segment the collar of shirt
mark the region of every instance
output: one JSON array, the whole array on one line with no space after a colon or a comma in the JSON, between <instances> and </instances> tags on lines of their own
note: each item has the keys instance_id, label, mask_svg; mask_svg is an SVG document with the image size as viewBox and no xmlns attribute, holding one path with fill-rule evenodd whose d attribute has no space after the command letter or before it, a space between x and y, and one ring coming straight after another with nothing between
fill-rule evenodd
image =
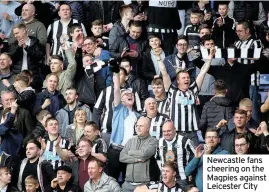
<instances>
[{"instance_id":1,"label":"collar of shirt","mask_svg":"<svg viewBox=\"0 0 269 192\"><path fill-rule=\"evenodd\" d=\"M8 187L8 185L6 186L2 189L1 188L0 192L6 192Z\"/></svg>"},{"instance_id":2,"label":"collar of shirt","mask_svg":"<svg viewBox=\"0 0 269 192\"><path fill-rule=\"evenodd\" d=\"M26 45L29 46L30 46L31 40L28 36L25 42Z\"/></svg>"}]
</instances>

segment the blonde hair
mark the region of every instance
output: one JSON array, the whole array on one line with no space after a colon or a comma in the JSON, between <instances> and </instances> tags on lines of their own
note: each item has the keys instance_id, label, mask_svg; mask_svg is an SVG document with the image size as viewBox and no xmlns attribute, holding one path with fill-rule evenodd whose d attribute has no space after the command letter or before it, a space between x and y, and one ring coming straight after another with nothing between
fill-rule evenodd
<instances>
[{"instance_id":1,"label":"blonde hair","mask_svg":"<svg viewBox=\"0 0 269 192\"><path fill-rule=\"evenodd\" d=\"M75 127L76 130L77 126L77 123L76 118L77 114L79 114L81 112L85 115L86 119L85 117L85 121L84 125L86 125L87 119L87 114L85 110L84 109L80 109L80 108L76 110L74 115L74 119L73 123Z\"/></svg>"},{"instance_id":2,"label":"blonde hair","mask_svg":"<svg viewBox=\"0 0 269 192\"><path fill-rule=\"evenodd\" d=\"M30 175L26 177L25 180L25 184L32 184L36 185L40 183L39 182L38 179L34 176L32 175Z\"/></svg>"},{"instance_id":3,"label":"blonde hair","mask_svg":"<svg viewBox=\"0 0 269 192\"><path fill-rule=\"evenodd\" d=\"M252 107L252 101L248 98L244 98L240 101L239 106L240 107L244 106L247 107Z\"/></svg>"}]
</instances>

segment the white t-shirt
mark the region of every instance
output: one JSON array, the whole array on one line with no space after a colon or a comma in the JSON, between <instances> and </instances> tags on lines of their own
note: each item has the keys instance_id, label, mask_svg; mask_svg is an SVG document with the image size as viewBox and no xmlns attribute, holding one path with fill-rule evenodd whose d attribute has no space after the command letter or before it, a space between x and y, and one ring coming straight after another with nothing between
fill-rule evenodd
<instances>
[{"instance_id":1,"label":"white t-shirt","mask_svg":"<svg viewBox=\"0 0 269 192\"><path fill-rule=\"evenodd\" d=\"M121 144L122 146L126 146L125 145L129 139L133 137L134 133L134 125L137 119L137 118L134 112L129 110L129 114L128 116L124 121L124 136L123 140Z\"/></svg>"},{"instance_id":2,"label":"white t-shirt","mask_svg":"<svg viewBox=\"0 0 269 192\"><path fill-rule=\"evenodd\" d=\"M28 70L27 53L24 48L23 50L23 61L21 71L26 70ZM30 38L28 38L25 43L27 46L30 46L31 41Z\"/></svg>"}]
</instances>

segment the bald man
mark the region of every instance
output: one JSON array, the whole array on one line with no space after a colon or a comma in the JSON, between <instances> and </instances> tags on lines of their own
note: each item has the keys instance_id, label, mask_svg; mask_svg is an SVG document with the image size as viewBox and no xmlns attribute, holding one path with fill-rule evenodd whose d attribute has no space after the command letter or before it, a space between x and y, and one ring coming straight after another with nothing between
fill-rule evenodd
<instances>
[{"instance_id":1,"label":"bald man","mask_svg":"<svg viewBox=\"0 0 269 192\"><path fill-rule=\"evenodd\" d=\"M136 187L143 184L143 183L147 183L151 181L158 180L160 174L154 171L158 171L158 168L156 167L152 169L153 165L154 156L156 152L157 142L158 142L156 138L150 136L149 132L150 128L150 119L146 117L141 116L136 123L135 128L137 135L128 140L125 146L120 154L120 162L127 164L126 175L125 181L122 186L123 192L133 192Z\"/></svg>"},{"instance_id":2,"label":"bald man","mask_svg":"<svg viewBox=\"0 0 269 192\"><path fill-rule=\"evenodd\" d=\"M166 121L169 119L168 115L159 113L157 103L155 99L151 97L150 97L146 99L144 104L146 113L144 116L149 118L151 121L150 126L150 130L149 132L151 136L156 138L159 139L161 138L162 134L162 127L165 121Z\"/></svg>"},{"instance_id":3,"label":"bald man","mask_svg":"<svg viewBox=\"0 0 269 192\"><path fill-rule=\"evenodd\" d=\"M187 178L184 171L187 164L192 158L194 156L195 148L192 141L186 137L181 135L176 132L176 129L172 121L169 121L165 122L162 128L162 137L159 141L157 149L157 153L156 157L159 161L159 166L162 167L166 161L173 161L178 164L178 168L176 176L176 181L184 188L186 188L188 184L187 182Z\"/></svg>"},{"instance_id":4,"label":"bald man","mask_svg":"<svg viewBox=\"0 0 269 192\"><path fill-rule=\"evenodd\" d=\"M36 37L39 41L39 42L43 47L45 50L45 46L47 39L46 29L43 23L42 23L36 19L35 18L35 6L32 4L28 4L28 3L23 6L21 15L22 19L22 21L21 22L25 24L27 28L28 34L30 36ZM9 45L13 43L15 40L14 35L11 34L9 40Z\"/></svg>"}]
</instances>

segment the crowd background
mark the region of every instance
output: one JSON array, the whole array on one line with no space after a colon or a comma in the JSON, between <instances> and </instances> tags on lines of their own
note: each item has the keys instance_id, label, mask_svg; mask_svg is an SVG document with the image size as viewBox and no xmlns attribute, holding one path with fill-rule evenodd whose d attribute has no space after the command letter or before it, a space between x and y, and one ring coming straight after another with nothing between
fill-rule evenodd
<instances>
[{"instance_id":1,"label":"crowd background","mask_svg":"<svg viewBox=\"0 0 269 192\"><path fill-rule=\"evenodd\" d=\"M34 191L137 192L155 191L160 192L203 192L203 154L269 154L268 114L269 108L269 5L267 1L208 1L204 0L190 1L158 0L140 1L57 1L41 0L10 1L0 0L0 89L1 93L0 126L0 191ZM208 58L201 57L201 50L207 50Z\"/></svg>"}]
</instances>

